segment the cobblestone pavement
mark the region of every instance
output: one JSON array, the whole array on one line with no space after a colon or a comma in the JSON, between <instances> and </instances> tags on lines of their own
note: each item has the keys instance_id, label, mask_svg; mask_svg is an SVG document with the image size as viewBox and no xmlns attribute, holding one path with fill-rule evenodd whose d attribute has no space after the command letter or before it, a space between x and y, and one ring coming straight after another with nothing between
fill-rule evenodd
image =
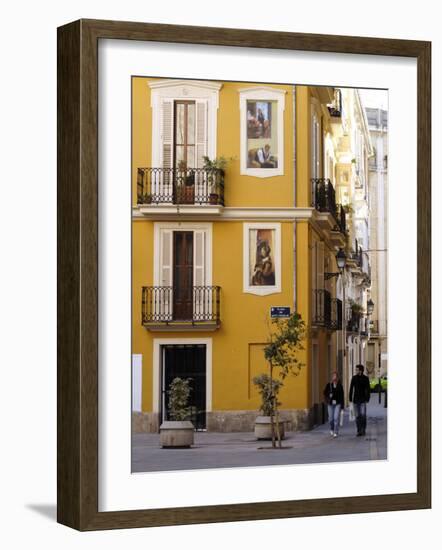
<instances>
[{"instance_id":1,"label":"cobblestone pavement","mask_svg":"<svg viewBox=\"0 0 442 550\"><path fill-rule=\"evenodd\" d=\"M206 432L195 432L195 445L189 449L162 449L159 445L159 434L134 434L132 440L132 472L163 471L274 465L379 460L385 460L387 456L387 410L382 403L378 405L378 395L373 395L367 409L368 420L366 437L356 437L355 422L350 422L346 410L344 424L340 431L339 437L335 438L330 437L328 423L307 432L288 432L283 443L284 450L271 450L271 442L257 441L251 432L222 433Z\"/></svg>"}]
</instances>

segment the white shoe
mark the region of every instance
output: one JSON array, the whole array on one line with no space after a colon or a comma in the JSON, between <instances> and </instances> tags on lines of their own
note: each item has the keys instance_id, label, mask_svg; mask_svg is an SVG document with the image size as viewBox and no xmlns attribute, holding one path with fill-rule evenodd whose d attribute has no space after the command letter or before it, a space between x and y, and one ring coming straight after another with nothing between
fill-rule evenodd
<instances>
[{"instance_id":1,"label":"white shoe","mask_svg":"<svg viewBox=\"0 0 442 550\"><path fill-rule=\"evenodd\" d=\"M335 438L339 435L337 433L333 433L333 437Z\"/></svg>"},{"instance_id":2,"label":"white shoe","mask_svg":"<svg viewBox=\"0 0 442 550\"><path fill-rule=\"evenodd\" d=\"M334 433L331 429L330 431L330 435L333 436L334 434Z\"/></svg>"}]
</instances>

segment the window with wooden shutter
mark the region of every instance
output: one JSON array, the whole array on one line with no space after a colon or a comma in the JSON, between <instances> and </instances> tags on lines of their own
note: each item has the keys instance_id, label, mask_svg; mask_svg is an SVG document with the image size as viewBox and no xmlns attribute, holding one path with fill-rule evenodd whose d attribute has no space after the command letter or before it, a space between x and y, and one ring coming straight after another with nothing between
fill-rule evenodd
<instances>
[{"instance_id":1,"label":"window with wooden shutter","mask_svg":"<svg viewBox=\"0 0 442 550\"><path fill-rule=\"evenodd\" d=\"M194 274L193 278L194 284L194 314L195 318L205 313L212 313L211 294L203 288L206 284L206 249L205 251L206 243L206 232L203 230L194 230Z\"/></svg>"},{"instance_id":2,"label":"window with wooden shutter","mask_svg":"<svg viewBox=\"0 0 442 550\"><path fill-rule=\"evenodd\" d=\"M172 273L173 261L173 242L172 240L173 234L172 230L162 230L161 233L160 256L160 285L161 289L158 294L158 299L155 305L156 312L163 318L169 317L172 318L172 306L173 302L172 297L172 291L173 277Z\"/></svg>"},{"instance_id":3,"label":"window with wooden shutter","mask_svg":"<svg viewBox=\"0 0 442 550\"><path fill-rule=\"evenodd\" d=\"M171 169L173 161L173 101L164 99L161 104L161 168L166 168ZM159 195L165 197L170 197L170 201L172 201L173 193L173 179L171 171L163 171L158 171L158 175L153 183L153 194Z\"/></svg>"},{"instance_id":4,"label":"window with wooden shutter","mask_svg":"<svg viewBox=\"0 0 442 550\"><path fill-rule=\"evenodd\" d=\"M171 100L162 100L161 137L162 145L161 152L162 168L172 168L172 154L173 132L173 104Z\"/></svg>"}]
</instances>

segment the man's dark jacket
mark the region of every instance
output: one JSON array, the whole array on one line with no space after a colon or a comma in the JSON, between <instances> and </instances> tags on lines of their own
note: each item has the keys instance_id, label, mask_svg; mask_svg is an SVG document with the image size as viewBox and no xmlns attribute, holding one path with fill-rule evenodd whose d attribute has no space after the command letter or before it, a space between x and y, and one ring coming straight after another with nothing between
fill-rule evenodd
<instances>
[{"instance_id":1,"label":"man's dark jacket","mask_svg":"<svg viewBox=\"0 0 442 550\"><path fill-rule=\"evenodd\" d=\"M369 378L363 374L361 375L357 374L352 377L350 386L349 395L349 402L360 403L368 402L370 399L370 389Z\"/></svg>"}]
</instances>

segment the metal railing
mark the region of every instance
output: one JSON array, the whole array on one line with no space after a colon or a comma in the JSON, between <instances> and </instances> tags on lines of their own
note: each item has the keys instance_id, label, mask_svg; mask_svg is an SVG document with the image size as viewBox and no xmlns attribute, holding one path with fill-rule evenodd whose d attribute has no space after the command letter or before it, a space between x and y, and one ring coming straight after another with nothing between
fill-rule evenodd
<instances>
[{"instance_id":1,"label":"metal railing","mask_svg":"<svg viewBox=\"0 0 442 550\"><path fill-rule=\"evenodd\" d=\"M335 190L329 178L312 178L311 183L311 205L320 212L327 212L332 215L336 223L335 229L345 234L346 232L346 214L344 208L340 205L336 203L336 197Z\"/></svg>"},{"instance_id":2,"label":"metal railing","mask_svg":"<svg viewBox=\"0 0 442 550\"><path fill-rule=\"evenodd\" d=\"M332 104L328 106L328 110L331 117L341 117L342 115L342 94L341 90L335 88L334 93L334 99Z\"/></svg>"},{"instance_id":3,"label":"metal railing","mask_svg":"<svg viewBox=\"0 0 442 550\"><path fill-rule=\"evenodd\" d=\"M352 249L351 256L350 254L351 259L355 261L358 267L362 268L363 262L363 251L359 244L357 239L355 239L355 247L353 251Z\"/></svg>"},{"instance_id":4,"label":"metal railing","mask_svg":"<svg viewBox=\"0 0 442 550\"><path fill-rule=\"evenodd\" d=\"M359 312L354 311L350 309L350 314L348 315L348 319L346 327L347 332L358 333L360 332L361 326L361 322L362 314Z\"/></svg>"},{"instance_id":5,"label":"metal railing","mask_svg":"<svg viewBox=\"0 0 442 550\"><path fill-rule=\"evenodd\" d=\"M332 308L331 303L331 296L330 292L324 289L315 289L313 292L313 307L312 324L315 326L319 326L329 328L331 328L331 312Z\"/></svg>"},{"instance_id":6,"label":"metal railing","mask_svg":"<svg viewBox=\"0 0 442 550\"><path fill-rule=\"evenodd\" d=\"M335 298L331 300L331 319L330 328L333 330L342 330L342 326L343 316L342 317L343 309L343 305L341 300Z\"/></svg>"},{"instance_id":7,"label":"metal railing","mask_svg":"<svg viewBox=\"0 0 442 550\"><path fill-rule=\"evenodd\" d=\"M187 300L182 300L182 292L180 292L180 303L179 308L174 298L174 287L170 286L147 286L142 288L142 325L165 323L178 322L195 323L208 322L220 325L220 294L221 288L218 286L193 286Z\"/></svg>"},{"instance_id":8,"label":"metal railing","mask_svg":"<svg viewBox=\"0 0 442 550\"><path fill-rule=\"evenodd\" d=\"M191 168L183 170L172 168L138 168L137 175L137 204L188 204L203 205L208 204L224 206L224 171L220 169Z\"/></svg>"}]
</instances>

